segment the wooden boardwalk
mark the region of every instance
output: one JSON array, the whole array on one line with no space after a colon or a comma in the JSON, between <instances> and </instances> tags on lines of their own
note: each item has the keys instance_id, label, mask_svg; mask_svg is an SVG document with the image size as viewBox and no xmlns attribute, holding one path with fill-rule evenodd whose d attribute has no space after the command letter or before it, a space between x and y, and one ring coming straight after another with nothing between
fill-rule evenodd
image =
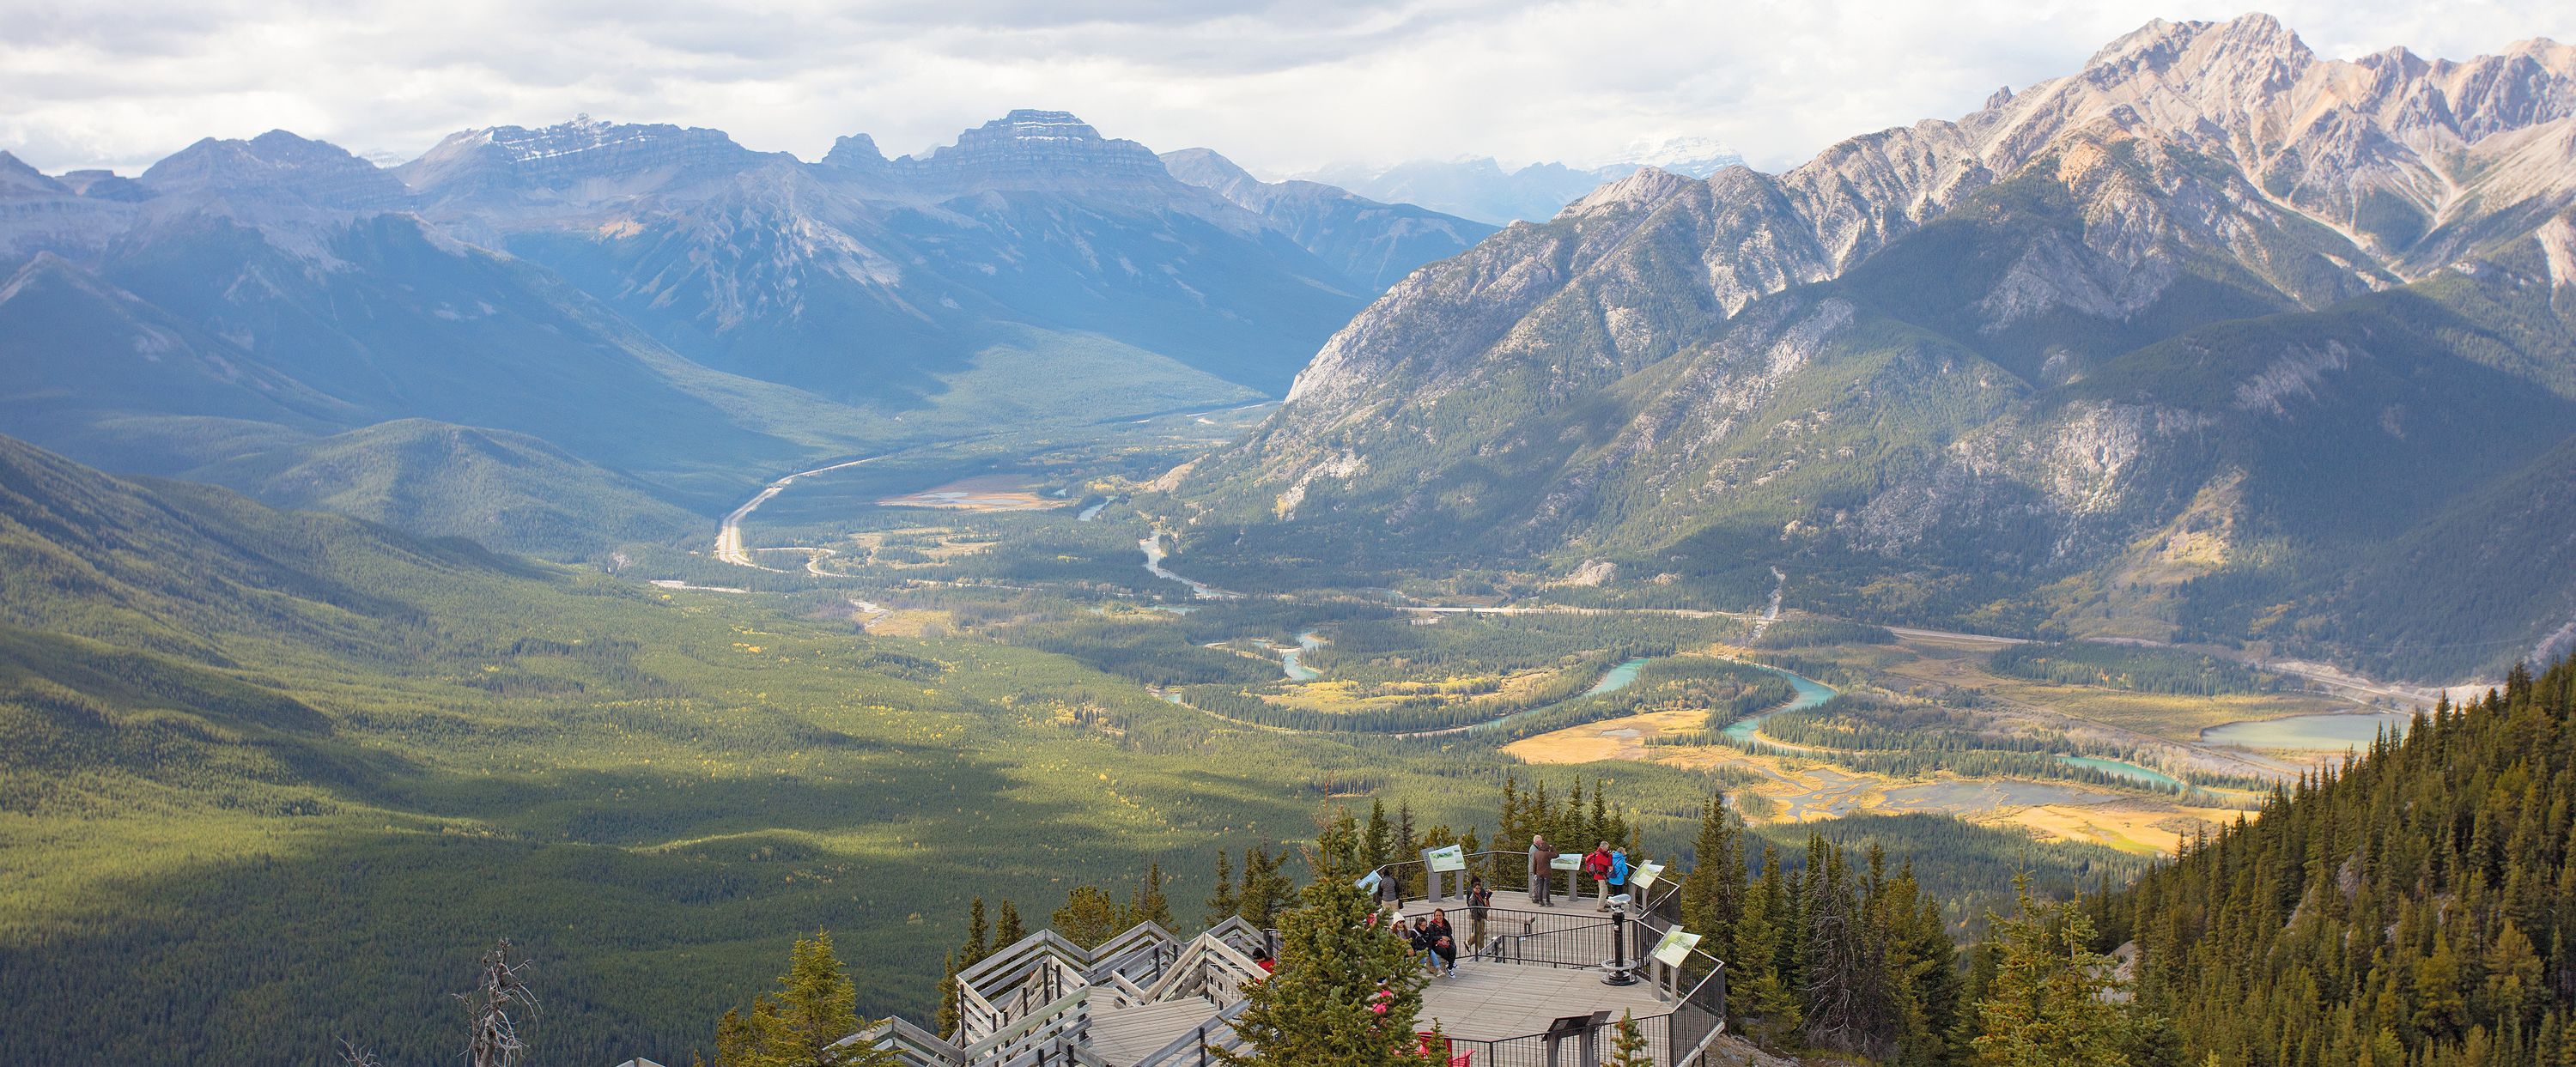
<instances>
[{"instance_id":1,"label":"wooden boardwalk","mask_svg":"<svg viewBox=\"0 0 2576 1067\"><path fill-rule=\"evenodd\" d=\"M1113 1067L1126 1067L1180 1039L1211 1019L1219 1009L1203 1000L1195 999L1137 1006L1098 1012L1092 1016L1088 1039L1089 1050Z\"/></svg>"},{"instance_id":2,"label":"wooden boardwalk","mask_svg":"<svg viewBox=\"0 0 2576 1067\"><path fill-rule=\"evenodd\" d=\"M1657 999L1653 987L1643 982L1623 987L1603 985L1601 971L1463 961L1455 978L1433 978L1425 988L1422 1028L1427 1030L1434 1019L1449 1036L1465 1039L1498 1040L1543 1032L1555 1018L1608 1010L1614 1021L1624 1009L1642 1019L1670 1013L1671 1006Z\"/></svg>"}]
</instances>

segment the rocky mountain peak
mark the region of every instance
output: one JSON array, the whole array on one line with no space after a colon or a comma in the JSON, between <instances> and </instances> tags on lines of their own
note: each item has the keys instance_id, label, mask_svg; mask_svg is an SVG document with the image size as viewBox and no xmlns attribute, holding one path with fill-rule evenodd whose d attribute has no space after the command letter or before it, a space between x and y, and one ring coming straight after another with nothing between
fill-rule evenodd
<instances>
[{"instance_id":1,"label":"rocky mountain peak","mask_svg":"<svg viewBox=\"0 0 2576 1067\"><path fill-rule=\"evenodd\" d=\"M722 131L665 124L626 124L601 121L584 114L562 123L534 129L507 125L452 134L422 156L394 171L411 188L446 196L503 188L559 188L580 182L605 179L630 184L652 184L677 172L739 170L772 157L743 148Z\"/></svg>"},{"instance_id":2,"label":"rocky mountain peak","mask_svg":"<svg viewBox=\"0 0 2576 1067\"><path fill-rule=\"evenodd\" d=\"M152 166L138 180L156 194L208 195L254 202L287 202L337 210L385 210L405 205L410 192L393 174L330 143L308 139L284 130L273 130L248 140L203 139Z\"/></svg>"},{"instance_id":3,"label":"rocky mountain peak","mask_svg":"<svg viewBox=\"0 0 2576 1067\"><path fill-rule=\"evenodd\" d=\"M1257 181L1255 177L1228 158L1209 148L1189 148L1161 154L1160 158L1169 172L1182 181L1204 187L1223 190L1240 182Z\"/></svg>"},{"instance_id":4,"label":"rocky mountain peak","mask_svg":"<svg viewBox=\"0 0 2576 1067\"><path fill-rule=\"evenodd\" d=\"M1699 180L1647 165L1620 179L1600 186L1566 207L1558 217L1564 219L1605 215L1659 202L1699 184Z\"/></svg>"},{"instance_id":5,"label":"rocky mountain peak","mask_svg":"<svg viewBox=\"0 0 2576 1067\"><path fill-rule=\"evenodd\" d=\"M1095 189L1106 182L1165 187L1176 185L1153 150L1133 140L1103 138L1094 128L1068 112L1019 108L1000 118L961 133L955 145L939 148L923 159L908 157L895 161L898 168L923 181L956 192L990 189L1050 189L1074 185Z\"/></svg>"},{"instance_id":6,"label":"rocky mountain peak","mask_svg":"<svg viewBox=\"0 0 2576 1067\"><path fill-rule=\"evenodd\" d=\"M832 148L821 160L823 164L857 170L882 170L889 162L871 137L863 132L838 138Z\"/></svg>"},{"instance_id":7,"label":"rocky mountain peak","mask_svg":"<svg viewBox=\"0 0 2576 1067\"><path fill-rule=\"evenodd\" d=\"M29 197L73 195L73 191L58 181L44 174L5 151L0 151L0 200Z\"/></svg>"}]
</instances>

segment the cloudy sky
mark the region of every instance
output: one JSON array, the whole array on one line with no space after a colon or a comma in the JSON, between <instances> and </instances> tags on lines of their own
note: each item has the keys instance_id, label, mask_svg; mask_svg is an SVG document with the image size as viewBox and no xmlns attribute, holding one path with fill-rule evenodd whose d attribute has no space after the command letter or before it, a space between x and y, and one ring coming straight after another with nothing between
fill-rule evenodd
<instances>
[{"instance_id":1,"label":"cloudy sky","mask_svg":"<svg viewBox=\"0 0 2576 1067\"><path fill-rule=\"evenodd\" d=\"M1991 91L2071 71L2099 45L2152 18L2227 18L2241 8L2192 0L1577 0L1532 5L1466 0L1105 0L759 0L739 6L687 0L0 0L0 146L49 171L104 165L130 173L202 136L244 137L281 126L388 162L412 157L452 130L494 124L542 125L575 115L720 127L750 147L816 158L842 133L869 132L890 155L920 151L1015 106L1071 109L1104 131L1164 149L1208 145L1272 176L1337 163L1492 154L1507 161L1615 159L1631 143L1682 135L1714 137L1773 170L1851 133L1971 110ZM2476 0L2297 0L2269 6L2324 55L2348 56L2400 44L2430 56L2464 58L2533 35L2576 42L2576 3Z\"/></svg>"}]
</instances>

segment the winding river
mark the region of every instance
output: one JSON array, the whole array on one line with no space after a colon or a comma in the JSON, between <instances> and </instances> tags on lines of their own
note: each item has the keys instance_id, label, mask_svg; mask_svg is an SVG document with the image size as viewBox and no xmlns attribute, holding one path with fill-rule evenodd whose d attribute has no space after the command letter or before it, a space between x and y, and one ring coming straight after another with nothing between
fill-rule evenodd
<instances>
[{"instance_id":1,"label":"winding river","mask_svg":"<svg viewBox=\"0 0 2576 1067\"><path fill-rule=\"evenodd\" d=\"M1302 661L1303 655L1320 647L1323 643L1317 630L1308 630L1297 635L1297 646L1278 648L1283 671L1287 679L1293 682L1313 681L1322 677L1321 672L1305 665Z\"/></svg>"},{"instance_id":2,"label":"winding river","mask_svg":"<svg viewBox=\"0 0 2576 1067\"><path fill-rule=\"evenodd\" d=\"M1740 744L1754 742L1760 723L1776 715L1819 707L1839 694L1835 689L1790 671L1759 664L1743 663L1748 667L1776 675L1788 681L1794 689L1793 699L1779 706L1739 720L1720 731L1728 739Z\"/></svg>"},{"instance_id":3,"label":"winding river","mask_svg":"<svg viewBox=\"0 0 2576 1067\"><path fill-rule=\"evenodd\" d=\"M1159 536L1150 536L1139 541L1139 546L1145 557L1144 568L1157 577L1180 583L1190 588L1195 597L1201 599L1242 599L1242 594L1217 589L1204 583L1178 575L1161 565L1167 554L1160 546Z\"/></svg>"}]
</instances>

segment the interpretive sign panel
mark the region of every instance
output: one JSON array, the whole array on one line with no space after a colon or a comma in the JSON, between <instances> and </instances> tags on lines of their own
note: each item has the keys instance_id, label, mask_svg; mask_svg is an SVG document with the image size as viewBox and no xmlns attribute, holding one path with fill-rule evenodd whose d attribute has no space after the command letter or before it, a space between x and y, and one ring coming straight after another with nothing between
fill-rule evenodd
<instances>
[{"instance_id":1,"label":"interpretive sign panel","mask_svg":"<svg viewBox=\"0 0 2576 1067\"><path fill-rule=\"evenodd\" d=\"M1632 869L1629 878L1629 884L1633 892L1641 895L1654 884L1664 870L1662 865L1649 862L1639 864Z\"/></svg>"},{"instance_id":2,"label":"interpretive sign panel","mask_svg":"<svg viewBox=\"0 0 2576 1067\"><path fill-rule=\"evenodd\" d=\"M1428 869L1434 873L1463 871L1467 865L1462 845L1453 844L1434 849L1426 850L1424 854Z\"/></svg>"},{"instance_id":3,"label":"interpretive sign panel","mask_svg":"<svg viewBox=\"0 0 2576 1067\"><path fill-rule=\"evenodd\" d=\"M1687 932L1681 928L1675 927L1667 932L1650 952L1650 956L1657 962L1674 967L1682 966L1689 954L1702 939L1701 935Z\"/></svg>"},{"instance_id":4,"label":"interpretive sign panel","mask_svg":"<svg viewBox=\"0 0 2576 1067\"><path fill-rule=\"evenodd\" d=\"M1550 864L1551 870L1566 871L1579 870L1582 862L1583 856L1570 854L1557 856Z\"/></svg>"}]
</instances>

